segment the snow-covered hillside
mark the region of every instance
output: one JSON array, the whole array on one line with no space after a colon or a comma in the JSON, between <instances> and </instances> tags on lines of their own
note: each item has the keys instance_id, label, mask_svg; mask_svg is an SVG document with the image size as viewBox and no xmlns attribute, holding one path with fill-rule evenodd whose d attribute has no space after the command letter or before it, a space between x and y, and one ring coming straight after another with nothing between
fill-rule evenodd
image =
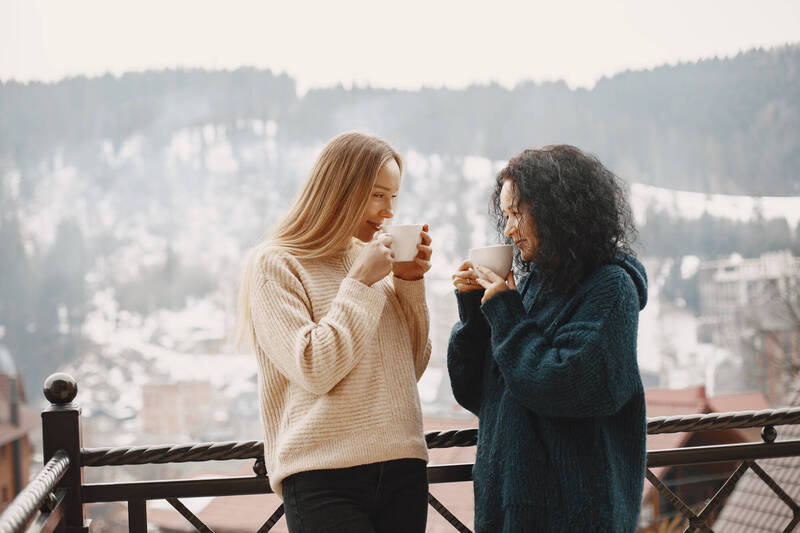
<instances>
[{"instance_id":1,"label":"snow-covered hillside","mask_svg":"<svg viewBox=\"0 0 800 533\"><path fill-rule=\"evenodd\" d=\"M234 322L234 299L244 253L283 212L308 172L320 146L280 145L278 123L254 120L231 126L204 124L174 132L162 147L137 134L121 142L102 141L94 152L101 163L86 167L57 153L40 165L38 185L26 199L20 193L20 173L12 168L6 170L5 185L16 199L28 251L46 249L52 244L59 223L66 218L76 220L89 244L108 249L97 253L86 277L90 292L88 316L82 332L96 344L96 349L63 368L76 374L83 386L80 400L89 413L101 409L124 422L133 435L140 427L135 419L142 405L141 386L156 382L205 381L230 404L243 394L255 404L255 360L236 354L229 342ZM435 251L428 284L434 353L429 374L420 382L427 412L440 414L452 409L444 367L445 341L456 316L450 276L471 247L497 241L486 209L496 173L506 163L478 157L456 158L410 151L405 154L405 171L396 222L429 222ZM696 316L658 297L672 259L655 257L659 250L649 250L654 257L644 259L651 276L650 303L640 318L640 364L643 370L664 376L663 385L681 386L706 381L707 368L723 355L695 342ZM659 211L686 219L698 219L703 213L738 221L784 218L792 229L800 222L800 197L749 197L691 193L635 183L630 185L631 202L639 225L647 224L647 212ZM147 269L164 265L170 253L182 264L209 273L214 285L207 293L186 300L174 310L152 309L146 313L122 309L114 286L140 278ZM686 258L686 265L696 265L697 258Z\"/></svg>"}]
</instances>

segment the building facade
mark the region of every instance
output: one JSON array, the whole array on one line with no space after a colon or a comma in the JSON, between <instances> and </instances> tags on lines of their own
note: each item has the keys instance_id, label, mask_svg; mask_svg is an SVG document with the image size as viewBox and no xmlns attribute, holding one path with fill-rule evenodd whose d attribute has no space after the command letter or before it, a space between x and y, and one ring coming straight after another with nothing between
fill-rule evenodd
<instances>
[{"instance_id":1,"label":"building facade","mask_svg":"<svg viewBox=\"0 0 800 533\"><path fill-rule=\"evenodd\" d=\"M741 356L751 383L761 389L773 404L783 404L788 384L800 368L800 258L786 251L765 254L753 259L734 258L704 262L700 265L698 275L700 302L698 337L701 342L707 342L723 347Z\"/></svg>"}]
</instances>

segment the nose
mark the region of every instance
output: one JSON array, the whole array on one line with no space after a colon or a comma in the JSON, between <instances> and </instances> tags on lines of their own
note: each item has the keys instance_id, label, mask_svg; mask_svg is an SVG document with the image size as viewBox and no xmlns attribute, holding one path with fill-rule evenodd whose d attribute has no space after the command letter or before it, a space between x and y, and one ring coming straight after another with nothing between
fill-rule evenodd
<instances>
[{"instance_id":1,"label":"nose","mask_svg":"<svg viewBox=\"0 0 800 533\"><path fill-rule=\"evenodd\" d=\"M513 236L517 229L515 224L513 224L511 218L509 218L506 223L504 230L504 235L509 236Z\"/></svg>"},{"instance_id":2,"label":"nose","mask_svg":"<svg viewBox=\"0 0 800 533\"><path fill-rule=\"evenodd\" d=\"M390 200L389 204L384 204L383 208L380 210L379 215L385 219L393 218L394 214L395 204L395 200Z\"/></svg>"}]
</instances>

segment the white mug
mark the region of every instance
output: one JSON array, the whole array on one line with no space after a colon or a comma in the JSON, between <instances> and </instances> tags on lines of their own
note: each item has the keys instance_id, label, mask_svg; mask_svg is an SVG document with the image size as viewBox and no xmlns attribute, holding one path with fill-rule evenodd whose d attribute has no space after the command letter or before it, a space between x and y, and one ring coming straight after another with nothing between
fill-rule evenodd
<instances>
[{"instance_id":1,"label":"white mug","mask_svg":"<svg viewBox=\"0 0 800 533\"><path fill-rule=\"evenodd\" d=\"M384 232L392 236L393 240L391 248L395 256L395 261L400 262L412 261L418 254L417 244L421 244L421 232L424 224L405 224L401 225L389 225L384 227Z\"/></svg>"},{"instance_id":2,"label":"white mug","mask_svg":"<svg viewBox=\"0 0 800 533\"><path fill-rule=\"evenodd\" d=\"M484 247L474 248L469 250L469 258L474 267L481 266L488 268L500 276L504 278L512 268L513 252L513 245L496 245Z\"/></svg>"}]
</instances>

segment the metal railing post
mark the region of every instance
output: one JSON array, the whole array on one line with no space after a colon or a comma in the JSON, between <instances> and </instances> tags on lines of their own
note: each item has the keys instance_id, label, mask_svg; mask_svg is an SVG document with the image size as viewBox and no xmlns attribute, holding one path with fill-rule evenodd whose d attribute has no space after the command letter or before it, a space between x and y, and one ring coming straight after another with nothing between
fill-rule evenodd
<instances>
[{"instance_id":1,"label":"metal railing post","mask_svg":"<svg viewBox=\"0 0 800 533\"><path fill-rule=\"evenodd\" d=\"M43 386L44 395L51 405L42 411L43 461L45 465L58 450L64 450L70 458L70 467L55 488L66 490L64 505L64 533L88 533L89 524L86 520L85 509L82 500L83 470L81 464L81 448L80 407L73 402L78 392L77 382L70 375L63 373L54 373L46 379Z\"/></svg>"}]
</instances>

